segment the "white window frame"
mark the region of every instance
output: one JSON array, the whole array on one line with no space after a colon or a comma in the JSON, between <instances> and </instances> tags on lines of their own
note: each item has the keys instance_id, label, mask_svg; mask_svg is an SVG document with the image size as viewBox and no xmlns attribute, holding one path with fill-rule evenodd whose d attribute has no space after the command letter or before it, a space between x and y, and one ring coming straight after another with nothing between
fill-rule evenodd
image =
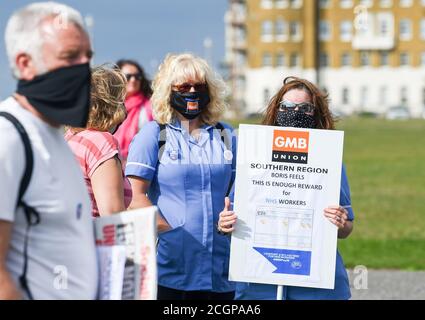
<instances>
[{"instance_id":1,"label":"white window frame","mask_svg":"<svg viewBox=\"0 0 425 320\"><path fill-rule=\"evenodd\" d=\"M383 8L389 8L393 6L393 0L380 0L380 7Z\"/></svg>"},{"instance_id":2,"label":"white window frame","mask_svg":"<svg viewBox=\"0 0 425 320\"><path fill-rule=\"evenodd\" d=\"M280 9L288 8L289 6L289 1L287 0L275 0L275 8Z\"/></svg>"},{"instance_id":3,"label":"white window frame","mask_svg":"<svg viewBox=\"0 0 425 320\"><path fill-rule=\"evenodd\" d=\"M270 101L271 97L270 89L265 87L264 89L263 87L263 102L264 106L267 106Z\"/></svg>"},{"instance_id":4,"label":"white window frame","mask_svg":"<svg viewBox=\"0 0 425 320\"><path fill-rule=\"evenodd\" d=\"M409 19L403 18L405 19L401 19L399 23L399 37L401 41L408 41L412 39L412 21ZM406 34L402 34L402 25L405 24L407 28L407 32Z\"/></svg>"},{"instance_id":5,"label":"white window frame","mask_svg":"<svg viewBox=\"0 0 425 320\"><path fill-rule=\"evenodd\" d=\"M344 20L340 22L340 40L343 42L351 42L353 37L353 25L352 21L348 20ZM347 28L347 32L349 28L349 30L350 31L346 33L342 31L344 31L346 27L344 26L350 26Z\"/></svg>"},{"instance_id":6,"label":"white window frame","mask_svg":"<svg viewBox=\"0 0 425 320\"><path fill-rule=\"evenodd\" d=\"M320 67L325 68L329 67L330 65L329 54L326 52L321 52L320 54L319 61Z\"/></svg>"},{"instance_id":7,"label":"white window frame","mask_svg":"<svg viewBox=\"0 0 425 320\"><path fill-rule=\"evenodd\" d=\"M303 0L289 0L290 7L293 9L300 9L303 5ZM316 1L318 0L314 0Z\"/></svg>"},{"instance_id":8,"label":"white window frame","mask_svg":"<svg viewBox=\"0 0 425 320\"><path fill-rule=\"evenodd\" d=\"M370 67L371 65L370 56L370 52L366 51L361 51L360 54L360 66L363 67ZM367 64L363 64L363 57L367 57L368 64L367 62Z\"/></svg>"},{"instance_id":9,"label":"white window frame","mask_svg":"<svg viewBox=\"0 0 425 320\"><path fill-rule=\"evenodd\" d=\"M341 55L341 67L345 68L352 67L352 54L349 52L343 52ZM348 58L348 62L346 65L345 62L344 64L346 56Z\"/></svg>"},{"instance_id":10,"label":"white window frame","mask_svg":"<svg viewBox=\"0 0 425 320\"><path fill-rule=\"evenodd\" d=\"M273 9L273 0L261 0L260 3L260 7L263 9Z\"/></svg>"},{"instance_id":11,"label":"white window frame","mask_svg":"<svg viewBox=\"0 0 425 320\"><path fill-rule=\"evenodd\" d=\"M362 86L360 89L360 106L362 109L367 106L368 102L369 91L367 86Z\"/></svg>"},{"instance_id":12,"label":"white window frame","mask_svg":"<svg viewBox=\"0 0 425 320\"><path fill-rule=\"evenodd\" d=\"M325 41L330 41L332 38L332 29L331 22L327 20L320 20L319 23L319 36L320 40ZM322 31L326 31L327 32L322 32Z\"/></svg>"},{"instance_id":13,"label":"white window frame","mask_svg":"<svg viewBox=\"0 0 425 320\"><path fill-rule=\"evenodd\" d=\"M292 68L297 68L301 66L301 57L299 53L294 52L290 54L289 61L289 66ZM295 64L291 63L295 60L293 60L294 56L296 58L296 62Z\"/></svg>"},{"instance_id":14,"label":"white window frame","mask_svg":"<svg viewBox=\"0 0 425 320\"><path fill-rule=\"evenodd\" d=\"M389 59L390 57L389 52L385 51L381 51L379 55L379 65L382 67L388 67L390 64L390 59ZM386 58L386 62L385 64L381 63L383 62L383 57L385 56Z\"/></svg>"},{"instance_id":15,"label":"white window frame","mask_svg":"<svg viewBox=\"0 0 425 320\"><path fill-rule=\"evenodd\" d=\"M387 16L383 15L378 15L377 18L377 26L378 30L377 31L380 37L388 37L392 32L392 25L390 21L388 20ZM387 32L382 32L382 28L384 25L386 29L384 30Z\"/></svg>"},{"instance_id":16,"label":"white window frame","mask_svg":"<svg viewBox=\"0 0 425 320\"><path fill-rule=\"evenodd\" d=\"M275 26L274 31L275 29L275 35L276 41L281 42L286 42L288 39L288 35L289 31L288 28L288 24L284 19L280 18L275 21ZM281 24L283 28L283 33L278 34L278 25Z\"/></svg>"},{"instance_id":17,"label":"white window frame","mask_svg":"<svg viewBox=\"0 0 425 320\"><path fill-rule=\"evenodd\" d=\"M279 67L285 67L285 61L286 63L285 54L282 52L278 52L276 56L276 66ZM281 61L282 63L279 62Z\"/></svg>"},{"instance_id":18,"label":"white window frame","mask_svg":"<svg viewBox=\"0 0 425 320\"><path fill-rule=\"evenodd\" d=\"M405 106L407 106L409 103L409 87L407 86L402 86L400 89L400 105Z\"/></svg>"},{"instance_id":19,"label":"white window frame","mask_svg":"<svg viewBox=\"0 0 425 320\"><path fill-rule=\"evenodd\" d=\"M387 104L388 98L387 100L388 94L388 87L386 86L381 86L379 89L379 104L385 107Z\"/></svg>"},{"instance_id":20,"label":"white window frame","mask_svg":"<svg viewBox=\"0 0 425 320\"><path fill-rule=\"evenodd\" d=\"M411 61L410 54L407 52L401 52L399 56L399 63L400 67L409 67L411 65Z\"/></svg>"},{"instance_id":21,"label":"white window frame","mask_svg":"<svg viewBox=\"0 0 425 320\"><path fill-rule=\"evenodd\" d=\"M413 0L399 0L399 3L400 7L404 8L408 8L413 6Z\"/></svg>"},{"instance_id":22,"label":"white window frame","mask_svg":"<svg viewBox=\"0 0 425 320\"><path fill-rule=\"evenodd\" d=\"M425 18L422 18L420 21L420 38L423 40L425 40Z\"/></svg>"},{"instance_id":23,"label":"white window frame","mask_svg":"<svg viewBox=\"0 0 425 320\"><path fill-rule=\"evenodd\" d=\"M350 104L350 91L348 87L344 87L342 88L341 97L341 104L345 106Z\"/></svg>"},{"instance_id":24,"label":"white window frame","mask_svg":"<svg viewBox=\"0 0 425 320\"><path fill-rule=\"evenodd\" d=\"M292 21L290 22L289 23L289 33L291 40L292 41L296 42L300 42L302 39L302 27L301 22L297 21ZM297 31L296 34L292 34L292 26L295 26L293 25L297 26L296 31Z\"/></svg>"},{"instance_id":25,"label":"white window frame","mask_svg":"<svg viewBox=\"0 0 425 320\"><path fill-rule=\"evenodd\" d=\"M339 0L340 7L345 9L352 8L353 6L353 1L351 0Z\"/></svg>"},{"instance_id":26,"label":"white window frame","mask_svg":"<svg viewBox=\"0 0 425 320\"><path fill-rule=\"evenodd\" d=\"M262 55L262 67L272 67L273 65L273 58L271 53L269 52L264 52ZM268 59L270 63L264 63L266 62L266 58Z\"/></svg>"},{"instance_id":27,"label":"white window frame","mask_svg":"<svg viewBox=\"0 0 425 320\"><path fill-rule=\"evenodd\" d=\"M264 20L261 24L261 41L264 42L273 42L273 34L274 28L273 21L269 20ZM268 25L267 29L266 26L266 25Z\"/></svg>"},{"instance_id":28,"label":"white window frame","mask_svg":"<svg viewBox=\"0 0 425 320\"><path fill-rule=\"evenodd\" d=\"M317 0L320 1L319 6L320 4L320 8L327 9L325 8L330 8L331 6L331 4L332 0Z\"/></svg>"},{"instance_id":29,"label":"white window frame","mask_svg":"<svg viewBox=\"0 0 425 320\"><path fill-rule=\"evenodd\" d=\"M373 0L360 0L360 5L365 6L363 7L369 8L373 6Z\"/></svg>"}]
</instances>

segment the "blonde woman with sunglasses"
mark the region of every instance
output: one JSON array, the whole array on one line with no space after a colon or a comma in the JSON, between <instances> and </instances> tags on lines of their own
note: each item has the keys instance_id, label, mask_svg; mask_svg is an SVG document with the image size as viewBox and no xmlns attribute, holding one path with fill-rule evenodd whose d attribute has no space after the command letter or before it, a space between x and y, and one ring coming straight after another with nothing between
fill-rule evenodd
<instances>
[{"instance_id":1,"label":"blonde woman with sunglasses","mask_svg":"<svg viewBox=\"0 0 425 320\"><path fill-rule=\"evenodd\" d=\"M179 300L194 299L234 299L234 284L228 281L229 245L228 237L216 233L216 227L219 213L223 207L224 200L234 180L235 156L236 147L230 125L218 122L226 106L224 81L209 67L206 61L191 54L168 55L162 64L153 83L153 91L152 102L155 121L144 126L134 139L130 147L126 171L132 186L133 194L132 209L156 204L160 212L158 222L159 237L158 250L158 299L175 299Z\"/></svg>"}]
</instances>

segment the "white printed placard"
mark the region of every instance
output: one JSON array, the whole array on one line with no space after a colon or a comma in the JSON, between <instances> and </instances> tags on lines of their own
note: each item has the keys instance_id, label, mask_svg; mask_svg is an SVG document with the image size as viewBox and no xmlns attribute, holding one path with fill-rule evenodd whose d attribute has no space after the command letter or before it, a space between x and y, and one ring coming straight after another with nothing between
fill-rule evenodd
<instances>
[{"instance_id":1,"label":"white printed placard","mask_svg":"<svg viewBox=\"0 0 425 320\"><path fill-rule=\"evenodd\" d=\"M99 293L99 300L121 300L122 296L123 283L126 257L126 246L113 246L97 246L98 261L100 274Z\"/></svg>"},{"instance_id":2,"label":"white printed placard","mask_svg":"<svg viewBox=\"0 0 425 320\"><path fill-rule=\"evenodd\" d=\"M95 227L96 243L98 248L100 263L100 272L101 276L100 285L100 298L105 299L140 300L155 300L157 296L157 275L156 252L156 242L157 234L156 223L157 207L153 206L114 214L110 216L101 217L94 219ZM121 297L118 297L118 290L114 289L121 284L122 289L121 292ZM123 247L124 253L124 261L121 263L122 253L120 249L113 247ZM115 269L115 274L111 275L112 269ZM122 272L120 269L122 263L124 264ZM104 247L110 246L109 251ZM113 287L114 292L110 292Z\"/></svg>"},{"instance_id":3,"label":"white printed placard","mask_svg":"<svg viewBox=\"0 0 425 320\"><path fill-rule=\"evenodd\" d=\"M234 208L238 218L232 237L229 279L233 281L334 289L337 237L337 228L324 215L323 210L330 205L339 205L339 200L344 136L343 131L289 128L254 125L240 125L239 131Z\"/></svg>"}]
</instances>

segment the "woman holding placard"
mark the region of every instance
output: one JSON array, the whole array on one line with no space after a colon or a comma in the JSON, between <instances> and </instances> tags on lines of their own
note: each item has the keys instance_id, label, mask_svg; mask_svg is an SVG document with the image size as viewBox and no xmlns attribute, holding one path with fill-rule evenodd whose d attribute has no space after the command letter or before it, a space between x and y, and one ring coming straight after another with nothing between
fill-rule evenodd
<instances>
[{"instance_id":1,"label":"woman holding placard","mask_svg":"<svg viewBox=\"0 0 425 320\"><path fill-rule=\"evenodd\" d=\"M334 129L334 120L329 109L327 96L322 93L315 85L306 80L294 77L290 77L285 79L282 87L272 99L267 108L262 125L330 130ZM333 290L326 289L286 286L283 290L283 298L287 300L338 299L349 299L351 296L348 278L341 256L337 251L335 279L335 286ZM344 167L343 166L341 178L340 201L339 205L331 205L324 210L324 216L338 228L338 238L343 239L347 238L353 230L354 213L351 207L350 191L348 181ZM276 299L277 285L251 283L237 283L235 299L259 299L272 300ZM217 228L220 233L230 233L237 227L237 217L234 211L229 211L227 205L221 213Z\"/></svg>"}]
</instances>

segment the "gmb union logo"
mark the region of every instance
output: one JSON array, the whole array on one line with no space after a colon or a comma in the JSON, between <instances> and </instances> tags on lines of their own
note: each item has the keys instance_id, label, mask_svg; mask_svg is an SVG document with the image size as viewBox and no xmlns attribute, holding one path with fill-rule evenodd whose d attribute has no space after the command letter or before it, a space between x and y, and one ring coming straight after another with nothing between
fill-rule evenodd
<instances>
[{"instance_id":1,"label":"gmb union logo","mask_svg":"<svg viewBox=\"0 0 425 320\"><path fill-rule=\"evenodd\" d=\"M297 131L291 131L275 130L273 137L272 160L274 162L279 162L296 163L307 164L308 158L309 136L309 132Z\"/></svg>"},{"instance_id":2,"label":"gmb union logo","mask_svg":"<svg viewBox=\"0 0 425 320\"><path fill-rule=\"evenodd\" d=\"M291 263L291 267L294 269L298 270L302 268L302 263L299 261L294 261Z\"/></svg>"}]
</instances>

